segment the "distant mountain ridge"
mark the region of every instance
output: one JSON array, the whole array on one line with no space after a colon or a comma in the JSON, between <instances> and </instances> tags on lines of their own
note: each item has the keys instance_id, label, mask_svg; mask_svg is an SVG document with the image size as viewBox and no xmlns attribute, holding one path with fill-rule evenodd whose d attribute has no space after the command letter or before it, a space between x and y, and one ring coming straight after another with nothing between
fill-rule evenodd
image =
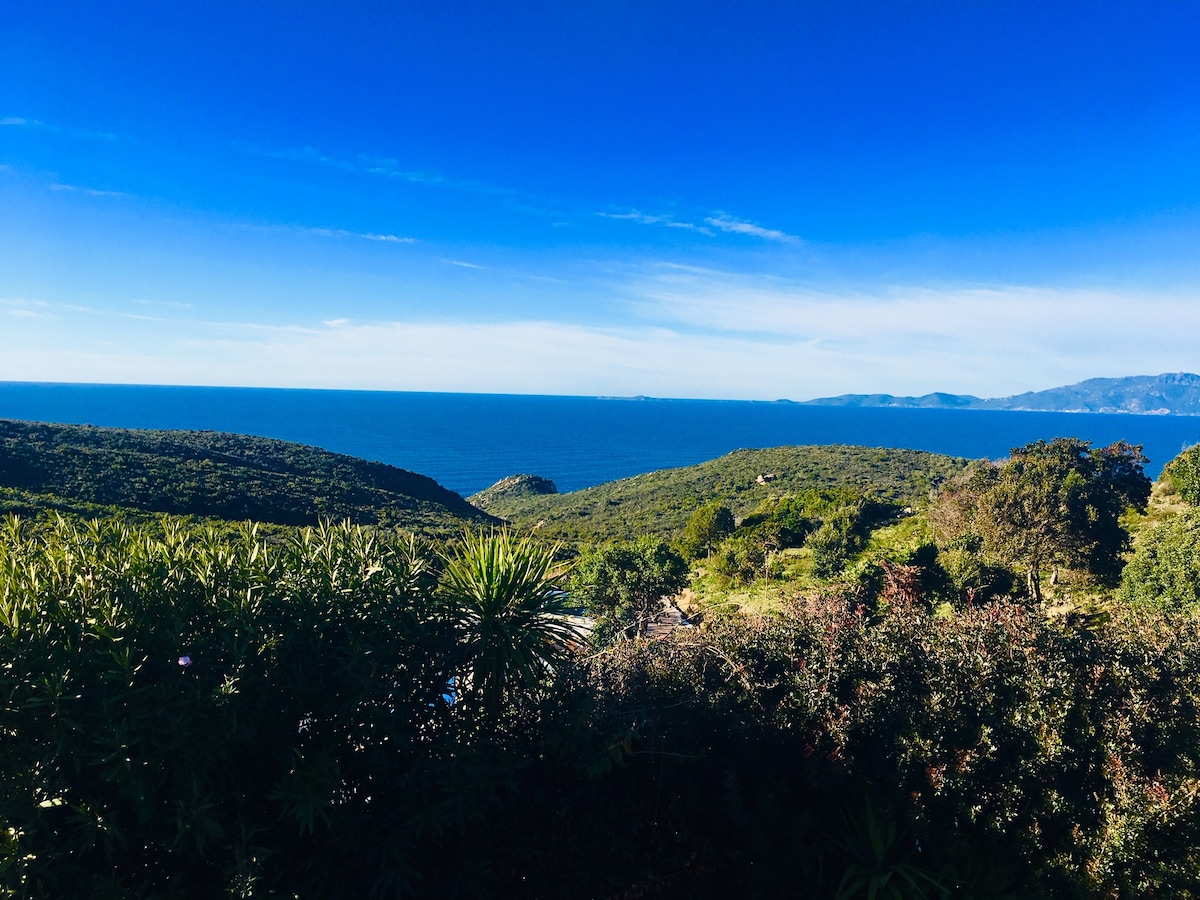
<instances>
[{"instance_id":1,"label":"distant mountain ridge","mask_svg":"<svg viewBox=\"0 0 1200 900\"><path fill-rule=\"evenodd\" d=\"M855 407L938 408L1065 412L1116 413L1172 415L1200 415L1200 375L1189 373L1166 373L1152 376L1132 376L1116 378L1093 378L1075 384L1000 398L983 398L938 392L915 397L884 394L849 394L803 401L805 405Z\"/></svg>"}]
</instances>

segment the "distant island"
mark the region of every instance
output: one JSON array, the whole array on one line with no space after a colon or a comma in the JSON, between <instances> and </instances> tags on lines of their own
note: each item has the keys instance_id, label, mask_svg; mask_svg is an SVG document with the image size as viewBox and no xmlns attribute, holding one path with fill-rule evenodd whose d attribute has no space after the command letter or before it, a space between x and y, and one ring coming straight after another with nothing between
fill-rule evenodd
<instances>
[{"instance_id":1,"label":"distant island","mask_svg":"<svg viewBox=\"0 0 1200 900\"><path fill-rule=\"evenodd\" d=\"M1152 376L1132 376L1116 378L1093 378L1075 384L1000 398L988 398L939 392L916 396L895 396L888 394L849 394L803 401L805 405L853 407L931 408L1061 412L1116 413L1174 415L1200 415L1200 375L1188 373L1168 373Z\"/></svg>"}]
</instances>

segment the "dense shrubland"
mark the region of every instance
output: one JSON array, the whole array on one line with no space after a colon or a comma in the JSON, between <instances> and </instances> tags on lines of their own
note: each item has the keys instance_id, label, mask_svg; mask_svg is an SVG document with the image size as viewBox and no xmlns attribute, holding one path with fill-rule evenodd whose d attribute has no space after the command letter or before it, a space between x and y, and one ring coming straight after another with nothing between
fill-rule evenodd
<instances>
[{"instance_id":1,"label":"dense shrubland","mask_svg":"<svg viewBox=\"0 0 1200 900\"><path fill-rule=\"evenodd\" d=\"M382 529L332 525L281 534L184 524L8 520L0 547L0 892L15 897L706 897L1183 897L1200 895L1200 620L1196 615L1200 528L1193 510L1137 519L1148 492L1137 448L1064 441L1019 448L1008 462L968 469L925 504L845 485L769 496L737 517L720 497L699 497L673 534L569 548L493 531L434 546ZM660 599L689 583L689 556L701 624L652 641L640 636ZM729 599L766 584L774 594L762 615ZM1012 521L1038 513L1039 542L1016 543ZM566 613L573 604L591 612L591 633Z\"/></svg>"},{"instance_id":2,"label":"dense shrubland","mask_svg":"<svg viewBox=\"0 0 1200 900\"><path fill-rule=\"evenodd\" d=\"M652 472L568 493L550 493L540 490L504 490L509 479L470 498L488 512L526 529L537 527L541 533L567 539L587 541L634 538L647 534L675 540L697 507L715 501L727 507L738 519L753 515L766 506L790 498L809 496L822 491L872 497L904 508L963 470L968 461L922 451L830 445L783 447L737 451L698 465Z\"/></svg>"},{"instance_id":3,"label":"dense shrubland","mask_svg":"<svg viewBox=\"0 0 1200 900\"><path fill-rule=\"evenodd\" d=\"M432 535L451 536L472 523L484 524L495 521L428 477L386 465L279 440L211 432L150 431L0 420L0 513L35 515L45 510L85 516L124 515L151 521L161 512L217 520L249 520L285 526L317 525L322 520L349 519L357 523L396 526Z\"/></svg>"}]
</instances>

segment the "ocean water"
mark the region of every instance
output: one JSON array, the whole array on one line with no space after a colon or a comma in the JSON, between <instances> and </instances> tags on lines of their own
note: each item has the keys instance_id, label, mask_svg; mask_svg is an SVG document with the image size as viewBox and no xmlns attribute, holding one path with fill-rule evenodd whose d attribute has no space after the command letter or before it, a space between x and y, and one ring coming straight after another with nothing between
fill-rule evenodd
<instances>
[{"instance_id":1,"label":"ocean water","mask_svg":"<svg viewBox=\"0 0 1200 900\"><path fill-rule=\"evenodd\" d=\"M466 496L512 474L529 473L551 478L565 492L644 472L701 462L740 448L832 443L920 449L969 458L1001 458L1012 448L1039 439L1073 435L1100 445L1123 439L1144 445L1152 476L1184 447L1200 442L1200 417L916 409L855 409L763 402L315 390L55 384L0 382L0 418L138 428L229 431L300 442L421 472Z\"/></svg>"}]
</instances>

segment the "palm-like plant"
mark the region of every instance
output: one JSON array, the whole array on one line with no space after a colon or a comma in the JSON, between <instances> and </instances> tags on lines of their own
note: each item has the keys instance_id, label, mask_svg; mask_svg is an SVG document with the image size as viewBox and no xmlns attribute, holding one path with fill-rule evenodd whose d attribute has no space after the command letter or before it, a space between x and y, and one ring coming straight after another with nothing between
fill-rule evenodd
<instances>
[{"instance_id":1,"label":"palm-like plant","mask_svg":"<svg viewBox=\"0 0 1200 900\"><path fill-rule=\"evenodd\" d=\"M440 588L465 635L468 675L459 686L464 698L495 723L506 704L536 691L581 636L579 629L567 616L567 598L563 589L564 575L555 562L555 548L536 543L530 536L518 538L504 530L467 535L456 549L447 554Z\"/></svg>"},{"instance_id":2,"label":"palm-like plant","mask_svg":"<svg viewBox=\"0 0 1200 900\"><path fill-rule=\"evenodd\" d=\"M853 900L860 897L869 900L911 900L946 895L941 887L924 868L912 859L911 850L917 846L908 831L898 826L895 820L877 810L868 798L860 815L844 808L841 833L836 838L836 845L845 857L847 866L836 892L836 900Z\"/></svg>"}]
</instances>

